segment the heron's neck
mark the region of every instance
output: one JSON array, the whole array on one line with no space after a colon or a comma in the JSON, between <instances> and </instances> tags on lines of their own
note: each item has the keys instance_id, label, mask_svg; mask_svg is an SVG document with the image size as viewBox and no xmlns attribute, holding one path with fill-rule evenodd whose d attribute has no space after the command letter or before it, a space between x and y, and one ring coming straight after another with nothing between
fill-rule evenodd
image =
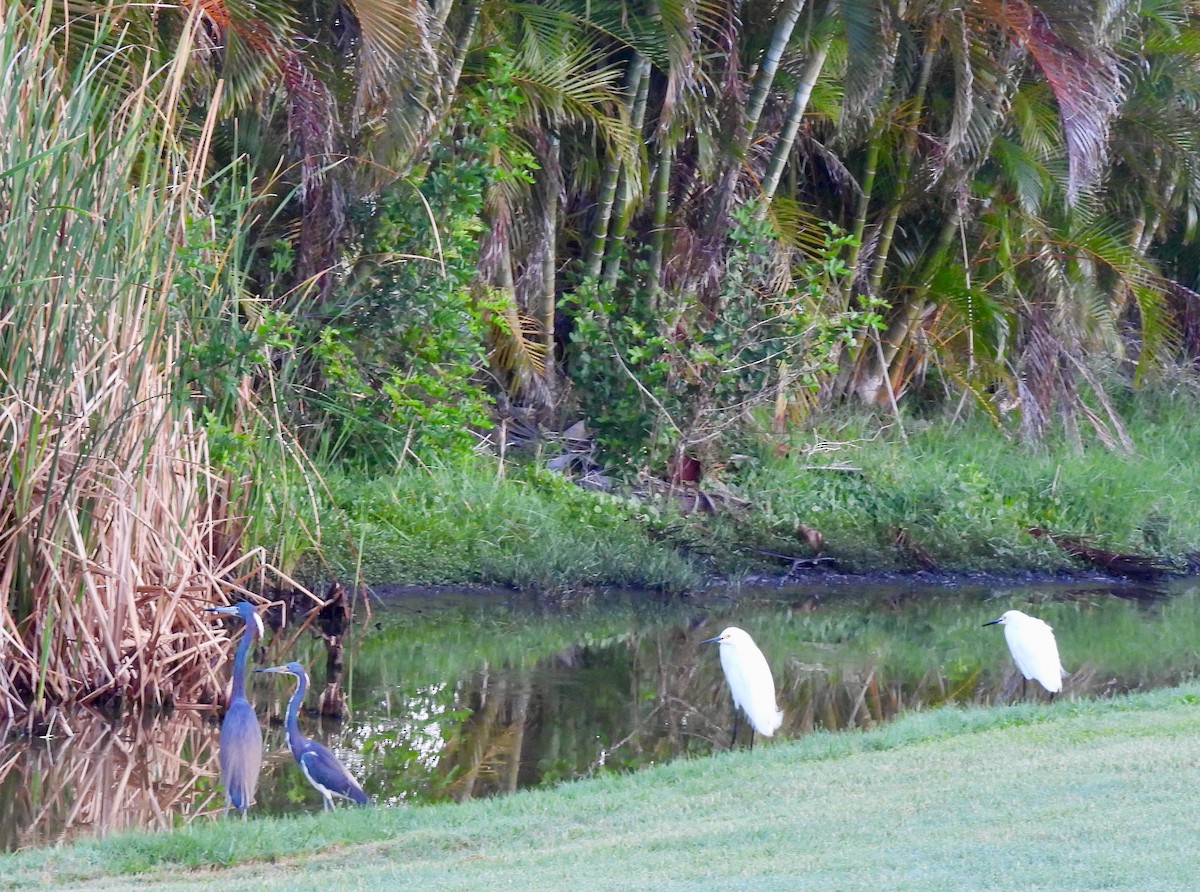
<instances>
[{"instance_id":1,"label":"heron's neck","mask_svg":"<svg viewBox=\"0 0 1200 892\"><path fill-rule=\"evenodd\" d=\"M231 700L239 698L245 698L245 673L250 647L255 634L254 623L246 623L243 630L243 634L235 653L231 691Z\"/></svg>"},{"instance_id":2,"label":"heron's neck","mask_svg":"<svg viewBox=\"0 0 1200 892\"><path fill-rule=\"evenodd\" d=\"M286 727L289 747L294 754L298 754L302 748L304 739L299 730L298 717L301 705L307 688L308 680L305 673L301 673L297 678L297 687L289 701L286 718Z\"/></svg>"}]
</instances>

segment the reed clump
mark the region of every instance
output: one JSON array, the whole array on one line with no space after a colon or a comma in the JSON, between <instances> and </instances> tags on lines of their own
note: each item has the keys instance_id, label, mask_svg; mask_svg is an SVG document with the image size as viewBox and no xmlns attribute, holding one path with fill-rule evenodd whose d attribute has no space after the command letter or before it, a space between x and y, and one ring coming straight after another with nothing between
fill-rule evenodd
<instances>
[{"instance_id":1,"label":"reed clump","mask_svg":"<svg viewBox=\"0 0 1200 892\"><path fill-rule=\"evenodd\" d=\"M0 384L0 706L0 713L42 715L55 703L74 701L149 705L210 698L218 690L224 633L200 616L199 606L239 589L238 527L226 477L212 469L206 439L179 371L185 345L204 334L190 327L187 303L199 293L221 303L228 277L210 270L201 281L182 255L186 232L210 219L201 189L211 123L189 133L176 117L195 22L191 22L170 59L129 41L130 30L101 21L61 26L54 4L23 6L0 3Z\"/></svg>"}]
</instances>

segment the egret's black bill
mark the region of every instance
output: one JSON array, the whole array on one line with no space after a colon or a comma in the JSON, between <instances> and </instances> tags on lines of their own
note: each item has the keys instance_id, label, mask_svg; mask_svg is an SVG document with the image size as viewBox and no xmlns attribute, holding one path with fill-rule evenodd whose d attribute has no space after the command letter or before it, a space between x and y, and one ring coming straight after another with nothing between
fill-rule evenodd
<instances>
[{"instance_id":1,"label":"egret's black bill","mask_svg":"<svg viewBox=\"0 0 1200 892\"><path fill-rule=\"evenodd\" d=\"M998 618L998 619L984 623L983 626L991 625L1000 623L1000 618Z\"/></svg>"}]
</instances>

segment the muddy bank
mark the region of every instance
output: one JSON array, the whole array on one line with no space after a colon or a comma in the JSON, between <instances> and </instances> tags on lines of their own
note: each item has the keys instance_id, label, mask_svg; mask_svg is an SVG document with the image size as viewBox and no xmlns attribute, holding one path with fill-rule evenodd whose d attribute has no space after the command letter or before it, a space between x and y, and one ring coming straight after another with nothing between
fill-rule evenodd
<instances>
[{"instance_id":1,"label":"muddy bank","mask_svg":"<svg viewBox=\"0 0 1200 892\"><path fill-rule=\"evenodd\" d=\"M1005 572L973 571L886 570L851 572L830 568L811 568L798 573L770 574L749 574L735 579L711 578L693 590L681 593L665 593L650 589L634 590L609 586L582 586L551 593L541 593L493 584L432 585L393 583L362 586L368 601L386 602L427 599L443 604L450 600L463 599L572 600L580 598L600 598L615 593L640 595L648 599L689 601L717 593L724 599L764 590L826 588L853 590L886 586L953 589L966 587L1013 588L1039 584L1100 589L1135 600L1152 600L1163 596L1170 582L1200 577L1196 574L1171 574L1154 581L1137 580L1089 569L1067 570L1017 570Z\"/></svg>"}]
</instances>

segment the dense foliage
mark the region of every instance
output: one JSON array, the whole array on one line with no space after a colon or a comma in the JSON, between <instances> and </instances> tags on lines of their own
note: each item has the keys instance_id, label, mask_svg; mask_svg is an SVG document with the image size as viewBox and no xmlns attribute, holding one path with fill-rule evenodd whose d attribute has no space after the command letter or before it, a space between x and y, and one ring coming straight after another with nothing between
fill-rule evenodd
<instances>
[{"instance_id":1,"label":"dense foliage","mask_svg":"<svg viewBox=\"0 0 1200 892\"><path fill-rule=\"evenodd\" d=\"M1071 443L1131 447L1109 395L1194 362L1200 349L1196 310L1197 122L1197 9L1184 0L1088 5L1042 0L902 3L872 0L731 4L702 0L674 4L544 3L523 6L476 0L413 4L220 0L171 12L156 24L139 8L71 6L69 29L117 13L163 59L196 32L200 42L177 97L185 136L207 115L215 158L251 169L256 213L230 215L222 175L208 183L214 219L245 221L246 327L277 336L244 338L227 359L311 451L370 467L506 444L508 426L560 431L582 418L608 467L690 479L721 463L747 435L771 426L778 433L818 410L852 401L899 411L970 403L1031 442L1061 430Z\"/></svg>"},{"instance_id":2,"label":"dense foliage","mask_svg":"<svg viewBox=\"0 0 1200 892\"><path fill-rule=\"evenodd\" d=\"M295 322L295 337L274 361L295 368L273 395L304 440L336 456L385 465L505 439L485 432L497 422L561 430L582 418L609 467L679 477L684 464L719 465L750 431L786 428L816 411L850 401L901 411L939 405L977 408L1026 441L1054 435L1130 448L1112 393L1193 364L1200 348L1196 318L1197 106L1197 12L1190 3L916 2L673 4L553 3L519 7L477 0L410 6L369 1L303 8L275 0L266 5L208 4L198 13L219 38L262 44L265 54L249 67L216 53L194 68L193 102L218 75L228 78L219 151L247 150L276 203L254 226L256 291Z\"/></svg>"},{"instance_id":3,"label":"dense foliage","mask_svg":"<svg viewBox=\"0 0 1200 892\"><path fill-rule=\"evenodd\" d=\"M682 483L699 508L741 504L719 486L760 459L794 455L803 424L863 404L902 436L915 417L986 418L1010 441L1135 452L1127 424L1147 385L1178 378L1186 396L1200 352L1198 220L1200 216L1200 9L1187 0L1081 4L1064 0L810 0L675 3L326 0L210 0L173 6L4 2L5 141L0 142L0 229L13 245L1 267L4 448L9 471L0 483L6 627L22 654L0 708L53 688L160 697L143 642L178 620L182 653L210 632L139 597L228 590L250 576L240 547L278 534L280 553L321 537L321 516L295 507L322 503L314 468L454 467L471 452L506 458L521 449L608 491L625 481L642 497ZM83 668L58 664L77 634L56 616L102 628ZM1033 496L1025 507L998 499L996 513L1019 525L1057 516ZM201 659L189 684L212 685ZM995 491L981 470L974 494ZM930 521L952 530L950 509ZM780 522L811 520L797 507Z\"/></svg>"}]
</instances>

